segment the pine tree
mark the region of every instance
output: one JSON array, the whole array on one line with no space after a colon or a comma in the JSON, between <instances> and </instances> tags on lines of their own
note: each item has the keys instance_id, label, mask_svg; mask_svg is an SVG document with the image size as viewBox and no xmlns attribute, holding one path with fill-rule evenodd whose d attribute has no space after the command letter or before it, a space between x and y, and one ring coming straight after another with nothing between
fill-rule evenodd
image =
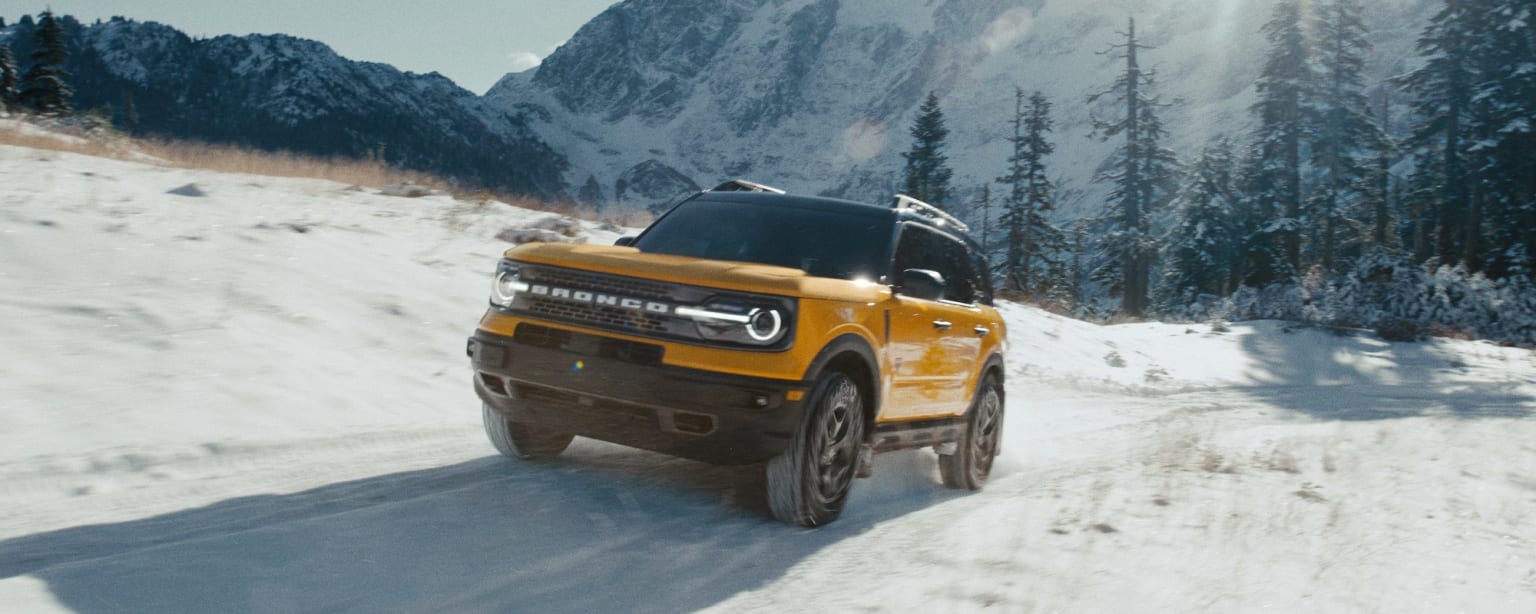
<instances>
[{"instance_id":1,"label":"pine tree","mask_svg":"<svg viewBox=\"0 0 1536 614\"><path fill-rule=\"evenodd\" d=\"M1035 298L1045 294L1050 284L1051 254L1061 248L1062 234L1047 220L1046 213L1054 209L1054 187L1046 173L1045 158L1054 151L1054 145L1047 138L1053 126L1050 102L1039 91L1030 97L1027 109L1023 90L1016 87L1014 126L1014 135L1008 139L1013 144L1013 153L1009 160L1009 172L997 181L1010 187L1000 222L1007 230L1006 255L1002 266L1006 285L1010 290Z\"/></svg>"},{"instance_id":2,"label":"pine tree","mask_svg":"<svg viewBox=\"0 0 1536 614\"><path fill-rule=\"evenodd\" d=\"M1288 277L1291 270L1285 259L1280 243L1276 239L1276 230L1274 223L1276 217L1275 204L1268 190L1271 176L1267 168L1262 145L1256 144L1246 148L1237 165L1236 183L1238 192L1236 202L1235 221L1241 241L1240 249L1241 255L1232 272L1229 287L1243 287L1262 288Z\"/></svg>"},{"instance_id":3,"label":"pine tree","mask_svg":"<svg viewBox=\"0 0 1536 614\"><path fill-rule=\"evenodd\" d=\"M910 133L913 138L912 149L901 154L906 161L904 172L905 194L941 208L946 205L951 193L950 182L953 172L948 165L948 159L944 151L948 131L936 94L930 92L919 111Z\"/></svg>"},{"instance_id":4,"label":"pine tree","mask_svg":"<svg viewBox=\"0 0 1536 614\"><path fill-rule=\"evenodd\" d=\"M1260 240L1273 238L1282 256L1284 268L1275 273L1294 275L1301 269L1301 232L1305 225L1302 216L1302 148L1305 129L1305 105L1315 82L1303 28L1299 0L1281 0L1262 30L1271 46L1259 79L1255 85L1260 99L1251 107L1259 121L1255 139L1261 164L1252 180L1255 213L1266 220ZM1259 286L1276 279L1258 279Z\"/></svg>"},{"instance_id":5,"label":"pine tree","mask_svg":"<svg viewBox=\"0 0 1536 614\"><path fill-rule=\"evenodd\" d=\"M1362 218L1366 220L1369 230L1365 251L1394 249L1397 244L1397 235L1391 232L1393 224L1393 176L1391 170L1398 157L1398 145L1392 135L1391 92L1383 89L1380 93L1380 112L1371 114L1370 118L1376 125L1377 140L1372 144L1375 151L1375 166L1368 171L1367 179L1371 186L1361 204Z\"/></svg>"},{"instance_id":6,"label":"pine tree","mask_svg":"<svg viewBox=\"0 0 1536 614\"><path fill-rule=\"evenodd\" d=\"M121 123L124 128L131 132L138 126L140 120L132 91L125 93L121 114Z\"/></svg>"},{"instance_id":7,"label":"pine tree","mask_svg":"<svg viewBox=\"0 0 1536 614\"><path fill-rule=\"evenodd\" d=\"M1475 211L1470 189L1477 179L1468 157L1468 143L1475 140L1476 123L1473 117L1473 88L1482 78L1478 58L1478 40L1487 34L1481 27L1476 0L1447 0L1445 6L1433 17L1418 41L1418 49L1426 64L1403 79L1406 89L1414 95L1413 107L1421 123L1414 132L1413 140L1416 150L1415 198L1423 204L1424 223L1432 229L1432 255L1444 264L1461 263L1469 251L1476 250L1467 240L1480 234L1480 212Z\"/></svg>"},{"instance_id":8,"label":"pine tree","mask_svg":"<svg viewBox=\"0 0 1536 614\"><path fill-rule=\"evenodd\" d=\"M981 244L983 258L987 263L990 272L992 261L992 248L990 241L992 231L991 224L991 200L990 183L982 184L982 189L973 205L972 212L980 216L972 220L980 230L978 237Z\"/></svg>"},{"instance_id":9,"label":"pine tree","mask_svg":"<svg viewBox=\"0 0 1536 614\"><path fill-rule=\"evenodd\" d=\"M1318 46L1315 76L1317 80L1313 96L1310 164L1318 176L1316 188L1309 203L1312 212L1309 232L1311 260L1330 273L1343 271L1339 259L1341 248L1357 253L1361 252L1360 222L1352 214L1356 210L1351 204L1365 199L1370 171L1365 161L1367 153L1378 150L1379 132L1370 117L1364 83L1365 55L1371 50L1359 0L1323 0L1314 7L1313 30Z\"/></svg>"},{"instance_id":10,"label":"pine tree","mask_svg":"<svg viewBox=\"0 0 1536 614\"><path fill-rule=\"evenodd\" d=\"M68 114L71 110L70 100L74 92L65 80L68 76L63 67L68 57L63 26L50 10L40 14L34 34L35 48L31 56L32 64L22 79L23 86L18 98L21 104L43 114L52 115Z\"/></svg>"},{"instance_id":11,"label":"pine tree","mask_svg":"<svg viewBox=\"0 0 1536 614\"><path fill-rule=\"evenodd\" d=\"M1155 98L1150 98L1148 102L1139 106L1140 119L1137 133L1141 143L1137 148L1141 155L1141 168L1138 174L1144 183L1142 193L1145 203L1144 208L1150 219L1156 219L1159 214L1168 210L1167 206L1178 190L1180 177L1183 171L1175 153L1161 144L1169 136L1157 112L1164 105Z\"/></svg>"},{"instance_id":12,"label":"pine tree","mask_svg":"<svg viewBox=\"0 0 1536 614\"><path fill-rule=\"evenodd\" d=\"M1206 148L1190 168L1171 206L1177 219L1163 240L1163 273L1159 281L1157 297L1164 310L1185 306L1200 295L1221 296L1233 292L1232 280L1241 255L1243 239L1240 222L1233 156L1230 145L1224 140Z\"/></svg>"},{"instance_id":13,"label":"pine tree","mask_svg":"<svg viewBox=\"0 0 1536 614\"><path fill-rule=\"evenodd\" d=\"M1484 76L1473 95L1475 115L1483 119L1478 141L1471 149L1482 161L1480 188L1486 190L1486 216L1489 230L1486 248L1490 274L1501 276L1528 269L1527 255L1536 253L1536 156L1531 155L1536 149L1536 4L1528 0L1493 0L1485 15L1487 33L1480 41Z\"/></svg>"},{"instance_id":14,"label":"pine tree","mask_svg":"<svg viewBox=\"0 0 1536 614\"><path fill-rule=\"evenodd\" d=\"M1070 299L1070 303L1074 309L1083 305L1084 301L1084 288L1086 276L1084 256L1088 248L1088 220L1080 219L1073 224L1070 242L1067 250L1070 254L1070 263L1068 267L1068 283L1065 289Z\"/></svg>"},{"instance_id":15,"label":"pine tree","mask_svg":"<svg viewBox=\"0 0 1536 614\"><path fill-rule=\"evenodd\" d=\"M1138 51L1149 48L1137 41L1134 19L1130 19L1125 43L1113 45L1108 53L1126 61L1126 70L1108 90L1088 97L1090 105L1107 98L1125 106L1124 116L1112 122L1093 117L1094 133L1105 140L1124 135L1124 142L1116 151L1109 166L1095 180L1112 184L1105 219L1107 226L1101 240L1101 253L1111 261L1095 271L1092 278L1108 282L1122 296L1122 310L1125 315L1139 317L1145 314L1148 305L1151 268L1157 253L1157 242L1151 230L1151 218L1157 208L1166 202L1174 182L1172 154L1158 143L1165 135L1155 110L1161 103L1149 93L1153 75L1139 67Z\"/></svg>"},{"instance_id":16,"label":"pine tree","mask_svg":"<svg viewBox=\"0 0 1536 614\"><path fill-rule=\"evenodd\" d=\"M16 86L19 79L16 65L11 51L8 45L0 44L0 110L11 111L15 110L17 93Z\"/></svg>"}]
</instances>

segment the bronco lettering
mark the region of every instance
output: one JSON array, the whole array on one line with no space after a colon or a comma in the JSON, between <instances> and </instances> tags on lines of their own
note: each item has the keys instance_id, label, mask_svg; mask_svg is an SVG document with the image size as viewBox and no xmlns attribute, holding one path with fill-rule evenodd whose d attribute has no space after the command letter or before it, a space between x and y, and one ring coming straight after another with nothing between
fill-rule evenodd
<instances>
[{"instance_id":1,"label":"bronco lettering","mask_svg":"<svg viewBox=\"0 0 1536 614\"><path fill-rule=\"evenodd\" d=\"M651 301L644 301L637 299L570 289L538 284L532 284L529 291L535 295L577 303L605 306L617 306L627 309L662 315L669 315L673 313L674 307L666 303Z\"/></svg>"}]
</instances>

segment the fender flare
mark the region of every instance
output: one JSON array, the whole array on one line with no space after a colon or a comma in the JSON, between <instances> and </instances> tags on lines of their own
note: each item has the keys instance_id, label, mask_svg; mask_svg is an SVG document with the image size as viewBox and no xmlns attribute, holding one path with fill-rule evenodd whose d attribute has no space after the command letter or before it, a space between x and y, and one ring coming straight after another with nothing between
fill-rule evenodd
<instances>
[{"instance_id":1,"label":"fender flare","mask_svg":"<svg viewBox=\"0 0 1536 614\"><path fill-rule=\"evenodd\" d=\"M979 399L978 395L983 381L995 371L998 381L998 391L1001 402L1006 406L1007 396L1006 380L1003 355L999 352L994 352L985 362L978 376L976 388L973 392L973 401L967 409L967 420L970 420L969 414L974 411ZM997 442L996 456L1002 454L1003 441L1000 436ZM1002 422L1006 423L1007 416L1004 412Z\"/></svg>"},{"instance_id":2,"label":"fender flare","mask_svg":"<svg viewBox=\"0 0 1536 614\"><path fill-rule=\"evenodd\" d=\"M986 377L989 373L996 370L1000 386L1006 384L1004 361L1003 355L999 352L994 352L988 357L979 373L978 382L978 387L982 377Z\"/></svg>"},{"instance_id":3,"label":"fender flare","mask_svg":"<svg viewBox=\"0 0 1536 614\"><path fill-rule=\"evenodd\" d=\"M869 407L870 416L878 415L882 382L880 363L872 346L860 335L853 333L845 333L825 345L808 367L803 380L808 385L813 384L834 359L847 354L856 355L867 370L870 379L867 392L871 400Z\"/></svg>"}]
</instances>

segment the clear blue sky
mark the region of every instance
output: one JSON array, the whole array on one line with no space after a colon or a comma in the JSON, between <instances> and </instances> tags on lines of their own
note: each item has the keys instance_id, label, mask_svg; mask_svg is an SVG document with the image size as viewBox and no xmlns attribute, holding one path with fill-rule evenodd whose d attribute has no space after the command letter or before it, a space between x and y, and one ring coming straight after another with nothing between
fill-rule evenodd
<instances>
[{"instance_id":1,"label":"clear blue sky","mask_svg":"<svg viewBox=\"0 0 1536 614\"><path fill-rule=\"evenodd\" d=\"M482 93L506 73L528 68L570 37L582 25L617 0L0 0L0 16L12 23L23 14L35 14L51 6L55 13L73 15L87 23L117 15L143 21L159 21L201 38L222 34L283 33L324 42L349 59L383 62L413 72L439 71L470 91Z\"/></svg>"}]
</instances>

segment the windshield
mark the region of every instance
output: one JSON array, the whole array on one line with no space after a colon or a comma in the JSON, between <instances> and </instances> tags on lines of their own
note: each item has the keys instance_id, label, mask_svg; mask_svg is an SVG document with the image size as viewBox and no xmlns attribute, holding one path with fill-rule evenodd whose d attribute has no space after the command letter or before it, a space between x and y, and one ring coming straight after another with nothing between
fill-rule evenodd
<instances>
[{"instance_id":1,"label":"windshield","mask_svg":"<svg viewBox=\"0 0 1536 614\"><path fill-rule=\"evenodd\" d=\"M877 280L885 273L889 242L893 234L893 219L874 210L868 213L797 206L713 201L701 198L684 203L660 220L639 237L634 246L644 252L759 263L800 269L810 275L830 278Z\"/></svg>"}]
</instances>

